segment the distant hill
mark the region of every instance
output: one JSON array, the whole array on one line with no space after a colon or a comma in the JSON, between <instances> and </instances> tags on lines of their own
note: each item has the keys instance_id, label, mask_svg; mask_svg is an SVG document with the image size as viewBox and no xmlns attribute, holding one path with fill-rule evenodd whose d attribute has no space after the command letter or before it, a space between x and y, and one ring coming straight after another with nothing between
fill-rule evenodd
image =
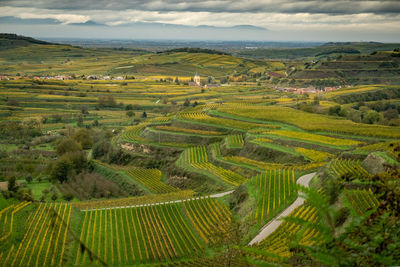
<instances>
[{"instance_id":1,"label":"distant hill","mask_svg":"<svg viewBox=\"0 0 400 267\"><path fill-rule=\"evenodd\" d=\"M185 48L181 48L166 50L158 53L174 53L179 52L196 53L214 54L216 55L230 55L230 54L223 52L211 49L194 48L184 47Z\"/></svg>"},{"instance_id":2,"label":"distant hill","mask_svg":"<svg viewBox=\"0 0 400 267\"><path fill-rule=\"evenodd\" d=\"M290 73L289 78L295 79L298 81L309 81L311 80L318 81L328 80L332 85L349 84L400 84L400 53L396 52L392 51L386 51L374 52L370 54L355 54L337 55L333 58L328 58L305 64L303 69L296 70Z\"/></svg>"},{"instance_id":3,"label":"distant hill","mask_svg":"<svg viewBox=\"0 0 400 267\"><path fill-rule=\"evenodd\" d=\"M264 62L234 57L224 52L211 49L191 48L179 48L157 53L142 50L123 48L91 48L45 42L32 38L10 34L2 34L0 38L2 45L0 56L4 61L0 65L0 74L13 75L20 73L28 75L55 75L63 73L78 75L130 75L135 76L139 75L184 76L193 76L197 71L201 76L226 77L236 72L245 75L249 72L254 73L266 72L270 66Z\"/></svg>"},{"instance_id":4,"label":"distant hill","mask_svg":"<svg viewBox=\"0 0 400 267\"><path fill-rule=\"evenodd\" d=\"M53 44L54 46L54 43L50 43L45 41L38 40L33 38L9 33L0 33L0 49L4 49L13 48L21 46L28 46L34 44L48 45Z\"/></svg>"},{"instance_id":5,"label":"distant hill","mask_svg":"<svg viewBox=\"0 0 400 267\"><path fill-rule=\"evenodd\" d=\"M400 44L394 43L362 42L342 42L334 43L330 42L316 47L300 48L280 48L262 49L242 50L237 53L240 56L253 58L274 59L283 59L288 60L297 59L295 60L304 59L308 60L316 58L325 58L329 56L335 55L358 54L370 54L376 51L394 51L392 50L400 46Z\"/></svg>"}]
</instances>

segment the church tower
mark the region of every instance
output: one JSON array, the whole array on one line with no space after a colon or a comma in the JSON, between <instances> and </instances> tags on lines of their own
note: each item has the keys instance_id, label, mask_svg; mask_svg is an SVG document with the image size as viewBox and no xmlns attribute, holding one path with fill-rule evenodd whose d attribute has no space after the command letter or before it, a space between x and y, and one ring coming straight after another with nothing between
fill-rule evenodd
<instances>
[{"instance_id":1,"label":"church tower","mask_svg":"<svg viewBox=\"0 0 400 267\"><path fill-rule=\"evenodd\" d=\"M201 86L201 81L200 77L196 71L196 73L194 77L194 82L197 86Z\"/></svg>"}]
</instances>

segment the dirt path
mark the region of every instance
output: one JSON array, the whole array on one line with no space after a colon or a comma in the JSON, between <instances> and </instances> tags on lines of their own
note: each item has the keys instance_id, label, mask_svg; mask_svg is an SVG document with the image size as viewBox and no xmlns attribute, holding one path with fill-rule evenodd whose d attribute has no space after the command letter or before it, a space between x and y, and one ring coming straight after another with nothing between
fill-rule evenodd
<instances>
[{"instance_id":1,"label":"dirt path","mask_svg":"<svg viewBox=\"0 0 400 267\"><path fill-rule=\"evenodd\" d=\"M193 200L207 198L219 198L230 194L234 192L234 190L229 191L207 196L204 196L196 197L188 199L162 202L146 204L131 205L127 206L122 206L106 208L102 208L85 210L80 210L83 211L101 210L114 209L129 208L146 206L159 205L174 203L178 203L183 202L183 201L192 199Z\"/></svg>"},{"instance_id":2,"label":"dirt path","mask_svg":"<svg viewBox=\"0 0 400 267\"><path fill-rule=\"evenodd\" d=\"M285 217L289 216L297 207L301 206L304 202L305 201L303 197L299 194L299 197L288 207L278 215L272 220L262 227L262 228L258 234L253 239L249 244L250 245L256 244L260 242L276 230L280 225L283 221L282 219ZM312 173L301 176L297 181L297 184L301 185L308 188L309 187L309 183L316 173Z\"/></svg>"}]
</instances>

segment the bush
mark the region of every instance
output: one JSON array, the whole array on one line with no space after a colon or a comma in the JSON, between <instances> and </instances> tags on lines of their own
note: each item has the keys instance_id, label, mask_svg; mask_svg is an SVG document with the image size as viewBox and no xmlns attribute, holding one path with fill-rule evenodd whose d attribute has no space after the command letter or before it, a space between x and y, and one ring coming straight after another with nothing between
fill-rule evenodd
<instances>
[{"instance_id":1,"label":"bush","mask_svg":"<svg viewBox=\"0 0 400 267\"><path fill-rule=\"evenodd\" d=\"M88 167L88 163L85 155L83 151L76 151L72 152L67 152L53 164L51 165L50 170L50 175L53 180L57 180L62 183L67 180L72 175L77 174Z\"/></svg>"},{"instance_id":2,"label":"bush","mask_svg":"<svg viewBox=\"0 0 400 267\"><path fill-rule=\"evenodd\" d=\"M70 201L74 198L73 194L71 193L66 193L62 195L63 199L69 202Z\"/></svg>"},{"instance_id":3,"label":"bush","mask_svg":"<svg viewBox=\"0 0 400 267\"><path fill-rule=\"evenodd\" d=\"M90 149L93 145L93 140L91 132L87 129L85 128L81 128L74 134L73 139L80 144L83 149Z\"/></svg>"},{"instance_id":4,"label":"bush","mask_svg":"<svg viewBox=\"0 0 400 267\"><path fill-rule=\"evenodd\" d=\"M128 110L126 113L127 116L130 117L134 117L135 115L135 114L132 110Z\"/></svg>"},{"instance_id":5,"label":"bush","mask_svg":"<svg viewBox=\"0 0 400 267\"><path fill-rule=\"evenodd\" d=\"M57 200L58 196L55 192L51 197L52 200L55 201Z\"/></svg>"},{"instance_id":6,"label":"bush","mask_svg":"<svg viewBox=\"0 0 400 267\"><path fill-rule=\"evenodd\" d=\"M57 154L61 156L62 155L68 152L73 152L82 150L82 146L74 140L70 138L66 138L68 139L63 139L58 145L56 151L57 149Z\"/></svg>"},{"instance_id":7,"label":"bush","mask_svg":"<svg viewBox=\"0 0 400 267\"><path fill-rule=\"evenodd\" d=\"M108 96L100 96L98 100L98 107L116 107L117 105L117 103L114 97L110 95L106 95Z\"/></svg>"}]
</instances>

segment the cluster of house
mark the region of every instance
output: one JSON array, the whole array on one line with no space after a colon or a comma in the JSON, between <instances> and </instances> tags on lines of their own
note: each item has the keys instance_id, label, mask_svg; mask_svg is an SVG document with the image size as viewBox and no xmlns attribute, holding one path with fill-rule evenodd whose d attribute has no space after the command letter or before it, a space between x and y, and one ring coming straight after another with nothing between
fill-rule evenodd
<instances>
[{"instance_id":1,"label":"cluster of house","mask_svg":"<svg viewBox=\"0 0 400 267\"><path fill-rule=\"evenodd\" d=\"M284 92L291 92L296 94L313 93L324 92L328 92L340 89L341 87L342 86L332 87L324 87L318 88L312 86L305 88L287 87L275 87L275 89Z\"/></svg>"},{"instance_id":2,"label":"cluster of house","mask_svg":"<svg viewBox=\"0 0 400 267\"><path fill-rule=\"evenodd\" d=\"M73 79L72 76L66 75L59 75L55 76L34 76L33 79L38 80L69 80Z\"/></svg>"},{"instance_id":3,"label":"cluster of house","mask_svg":"<svg viewBox=\"0 0 400 267\"><path fill-rule=\"evenodd\" d=\"M113 77L107 76L101 76L93 75L89 75L85 78L88 80L124 80L126 79L122 76Z\"/></svg>"}]
</instances>

